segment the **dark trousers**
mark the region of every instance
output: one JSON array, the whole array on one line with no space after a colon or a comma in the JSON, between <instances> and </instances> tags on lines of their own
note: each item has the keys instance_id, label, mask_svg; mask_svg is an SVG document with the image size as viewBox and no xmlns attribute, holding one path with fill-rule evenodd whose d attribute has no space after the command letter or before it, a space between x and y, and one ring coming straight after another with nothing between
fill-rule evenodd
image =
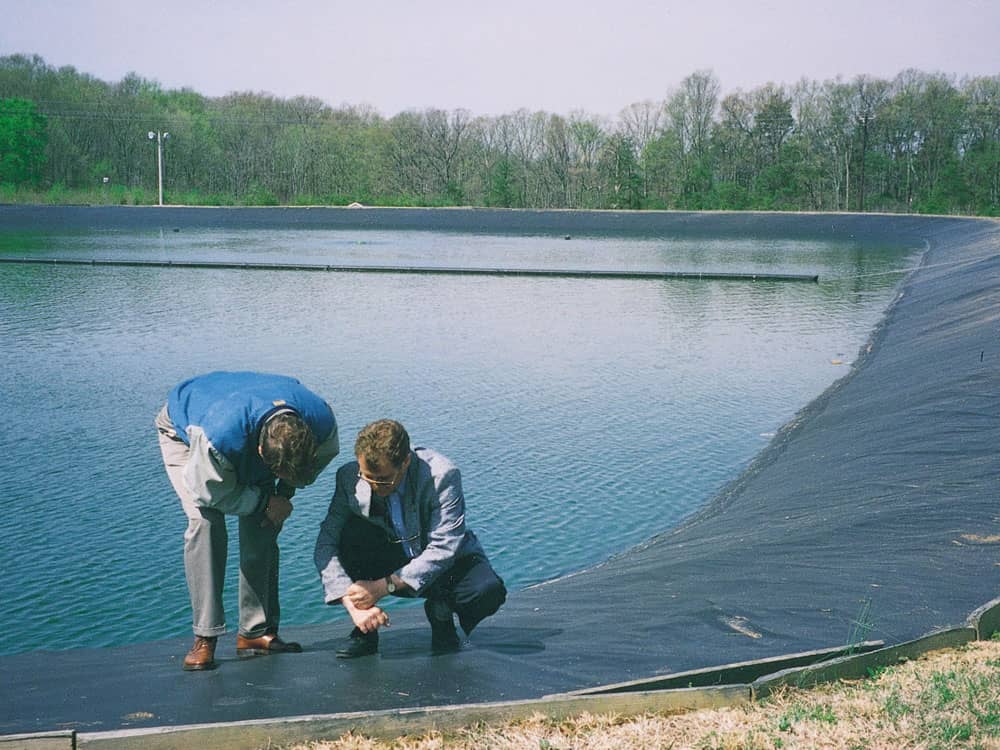
<instances>
[{"instance_id":1,"label":"dark trousers","mask_svg":"<svg viewBox=\"0 0 1000 750\"><path fill-rule=\"evenodd\" d=\"M458 616L459 622L466 634L470 634L479 622L495 613L506 599L506 590L503 580L496 574L485 555L475 554L460 557L430 585L417 595L408 590L403 596L419 596L426 599L445 602ZM340 540L340 560L352 580L376 580L384 577L404 566L408 561L401 544L392 542L382 528L354 515L345 525Z\"/></svg>"}]
</instances>

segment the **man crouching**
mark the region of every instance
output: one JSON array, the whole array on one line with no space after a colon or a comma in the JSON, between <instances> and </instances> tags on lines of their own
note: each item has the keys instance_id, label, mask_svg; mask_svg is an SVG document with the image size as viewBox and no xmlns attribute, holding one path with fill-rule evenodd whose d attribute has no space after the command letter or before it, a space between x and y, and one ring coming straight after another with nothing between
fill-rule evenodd
<instances>
[{"instance_id":1,"label":"man crouching","mask_svg":"<svg viewBox=\"0 0 1000 750\"><path fill-rule=\"evenodd\" d=\"M321 576L327 604L342 603L356 626L337 652L337 657L352 658L377 653L380 627L389 625L388 615L377 603L387 595L425 598L424 609L432 630L432 653L445 653L460 649L453 614L467 635L483 619L495 613L506 599L506 587L491 566L475 534L465 526L465 506L459 470L445 456L424 447L411 450L409 436L401 423L383 418L361 429L355 444L356 461L342 466L337 472L335 493L318 535L314 558Z\"/></svg>"}]
</instances>

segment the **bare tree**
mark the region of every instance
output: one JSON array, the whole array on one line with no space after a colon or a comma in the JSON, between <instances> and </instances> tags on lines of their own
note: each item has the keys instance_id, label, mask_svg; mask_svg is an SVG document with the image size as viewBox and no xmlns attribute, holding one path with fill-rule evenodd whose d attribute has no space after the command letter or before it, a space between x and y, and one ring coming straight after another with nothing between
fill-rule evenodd
<instances>
[{"instance_id":1,"label":"bare tree","mask_svg":"<svg viewBox=\"0 0 1000 750\"><path fill-rule=\"evenodd\" d=\"M854 118L856 126L860 133L860 171L858 179L858 211L865 212L865 204L867 156L876 118L888 95L889 85L886 81L862 75L854 79Z\"/></svg>"},{"instance_id":2,"label":"bare tree","mask_svg":"<svg viewBox=\"0 0 1000 750\"><path fill-rule=\"evenodd\" d=\"M545 129L542 162L542 179L546 185L544 205L564 208L571 205L570 189L572 161L572 143L568 125L564 118L558 115L553 115L548 118Z\"/></svg>"},{"instance_id":3,"label":"bare tree","mask_svg":"<svg viewBox=\"0 0 1000 750\"><path fill-rule=\"evenodd\" d=\"M690 204L692 195L705 193L710 187L709 146L714 125L720 87L718 80L711 71L704 70L696 72L685 78L678 89L669 95L666 105L666 128L671 134L661 146L661 151L679 150L679 162L676 169L676 192L680 194L686 206Z\"/></svg>"},{"instance_id":4,"label":"bare tree","mask_svg":"<svg viewBox=\"0 0 1000 750\"><path fill-rule=\"evenodd\" d=\"M630 104L619 113L619 125L621 132L629 138L636 150L636 158L639 158L648 144L658 133L662 126L664 118L664 106L662 102L654 102L650 100Z\"/></svg>"},{"instance_id":5,"label":"bare tree","mask_svg":"<svg viewBox=\"0 0 1000 750\"><path fill-rule=\"evenodd\" d=\"M600 191L597 170L599 159L607 137L607 131L602 122L597 117L588 115L581 111L575 111L570 114L568 126L571 139L571 176L576 184L575 194L581 197L576 202L577 207L595 207L601 205L603 200Z\"/></svg>"},{"instance_id":6,"label":"bare tree","mask_svg":"<svg viewBox=\"0 0 1000 750\"><path fill-rule=\"evenodd\" d=\"M681 84L678 90L670 95L666 106L667 116L671 127L676 131L685 154L692 154L696 157L702 157L707 150L718 105L721 87L713 72L708 70L702 70L689 75Z\"/></svg>"}]
</instances>

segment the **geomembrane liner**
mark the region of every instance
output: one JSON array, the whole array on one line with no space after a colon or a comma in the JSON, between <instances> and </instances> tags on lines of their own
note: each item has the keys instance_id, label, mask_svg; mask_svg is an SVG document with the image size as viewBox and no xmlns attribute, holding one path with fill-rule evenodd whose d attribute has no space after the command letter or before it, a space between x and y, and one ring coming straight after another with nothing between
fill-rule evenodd
<instances>
[{"instance_id":1,"label":"geomembrane liner","mask_svg":"<svg viewBox=\"0 0 1000 750\"><path fill-rule=\"evenodd\" d=\"M962 624L971 611L1000 594L1000 223L988 220L903 216L841 215L526 212L515 219L535 228L560 230L570 221L629 232L633 217L642 230L672 235L780 237L893 241L929 248L848 374L800 412L740 476L686 523L591 569L513 594L498 614L482 623L459 654L430 656L428 628L419 607L399 610L376 658L337 660L333 650L349 629L343 617L330 625L282 628L282 636L303 642L305 653L238 661L232 635L219 639L219 669L190 675L179 668L190 637L115 648L29 653L0 657L0 734L74 728L81 732L533 698L606 684L871 640L901 644L938 628ZM370 210L328 214L313 208L309 222L363 221L390 229L433 222L433 213ZM213 213L114 212L80 209L77 222L211 222ZM245 221L254 225L303 216L246 209ZM14 208L3 223L45 222L40 209ZM224 208L216 221L234 222L240 214ZM511 212L498 212L489 222L513 221Z\"/></svg>"}]
</instances>

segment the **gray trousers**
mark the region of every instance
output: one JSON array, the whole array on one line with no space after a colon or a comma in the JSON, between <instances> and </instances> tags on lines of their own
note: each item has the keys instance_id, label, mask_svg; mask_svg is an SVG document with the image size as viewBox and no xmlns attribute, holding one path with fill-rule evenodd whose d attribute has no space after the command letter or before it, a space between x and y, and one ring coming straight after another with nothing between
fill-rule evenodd
<instances>
[{"instance_id":1,"label":"gray trousers","mask_svg":"<svg viewBox=\"0 0 1000 750\"><path fill-rule=\"evenodd\" d=\"M228 547L228 537L225 515L219 511L199 505L184 483L182 474L189 457L188 447L177 435L164 406L155 419L163 459L167 474L188 519L188 525L184 537L184 562L193 615L193 631L196 636L217 636L227 631L223 602L223 593ZM265 515L261 511L239 518L240 572L239 585L239 634L250 637L277 632L280 618L278 591L279 550L277 543L277 532L270 524L260 527Z\"/></svg>"}]
</instances>

